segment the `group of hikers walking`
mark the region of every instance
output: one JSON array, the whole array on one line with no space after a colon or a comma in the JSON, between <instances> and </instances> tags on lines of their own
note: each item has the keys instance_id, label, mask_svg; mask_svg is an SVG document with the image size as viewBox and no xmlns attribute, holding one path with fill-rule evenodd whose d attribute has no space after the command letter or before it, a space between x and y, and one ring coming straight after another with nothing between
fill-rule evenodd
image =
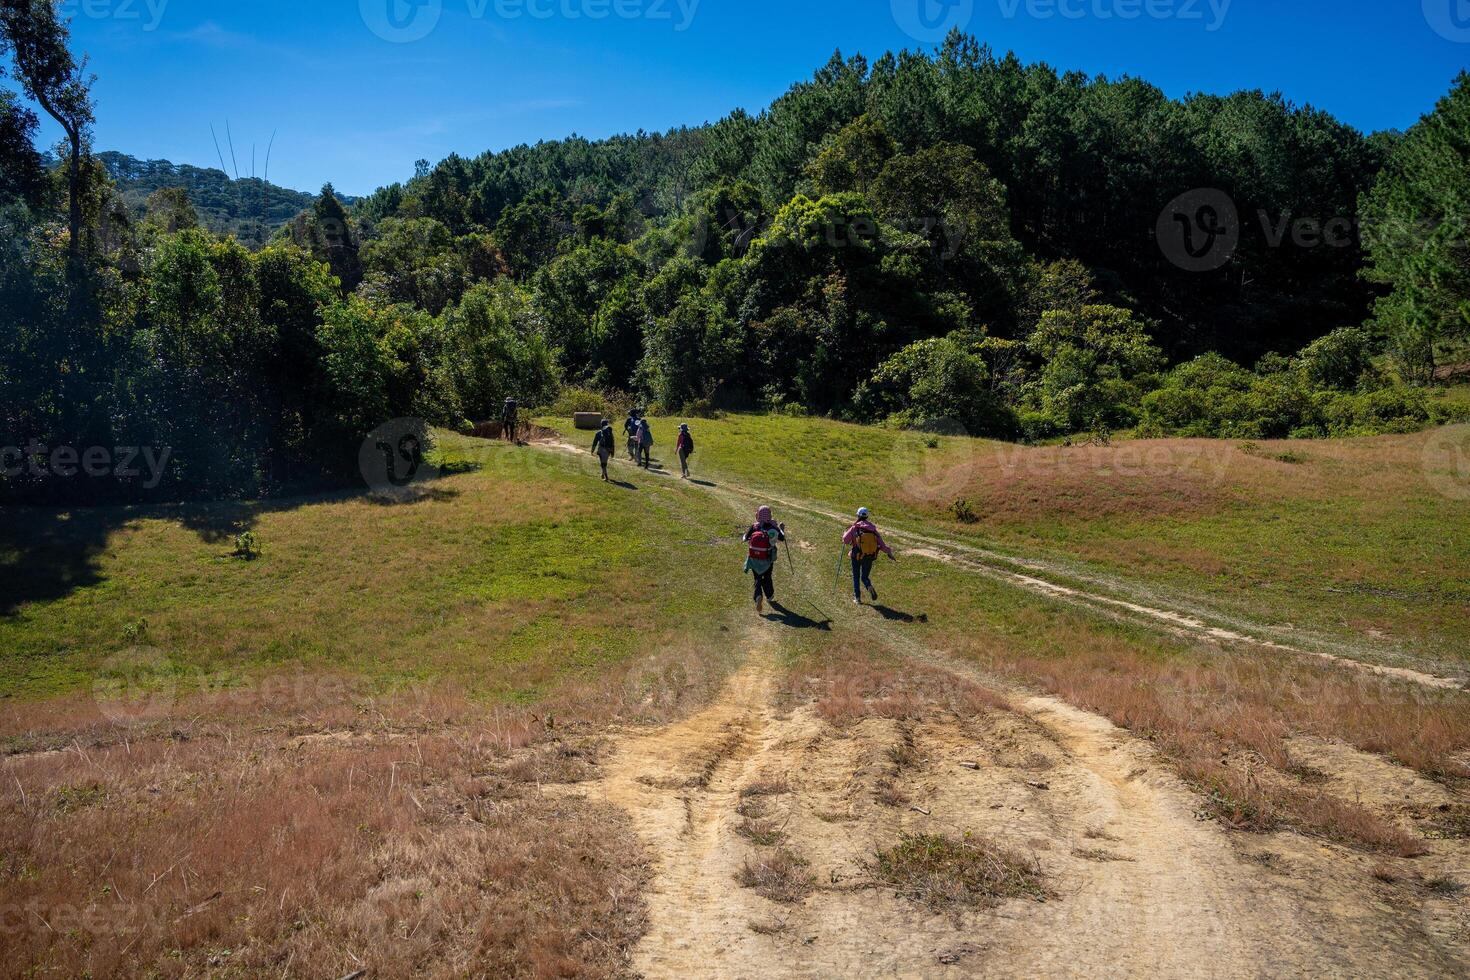
<instances>
[{"instance_id":1,"label":"group of hikers walking","mask_svg":"<svg viewBox=\"0 0 1470 980\"><path fill-rule=\"evenodd\" d=\"M753 600L758 614L763 613L767 604L775 605L774 571L778 562L780 545L786 542L786 525L775 521L770 506L761 506L754 522L741 538L749 550L744 569L754 577ZM841 538L846 559L850 563L854 604L863 605L863 591L876 603L879 598L871 576L880 554L896 562L896 555L872 520L868 508L861 508ZM654 440L649 423L642 410L632 409L623 424L629 458L640 468L651 469ZM592 445L592 452L598 457L604 482L610 482L608 466L616 452L614 431L611 420L603 419ZM690 479L689 458L694 454L694 440L688 424L681 424L675 446L683 479Z\"/></svg>"},{"instance_id":2,"label":"group of hikers walking","mask_svg":"<svg viewBox=\"0 0 1470 980\"><path fill-rule=\"evenodd\" d=\"M644 469L651 469L654 438L648 421L641 410L633 409L623 424L629 458L638 466ZM592 451L600 460L603 482L609 482L608 465L616 451L614 443L615 438L611 421L604 418L593 442ZM688 424L681 424L675 448L679 460L682 478L690 479L689 460L695 450L694 441Z\"/></svg>"}]
</instances>

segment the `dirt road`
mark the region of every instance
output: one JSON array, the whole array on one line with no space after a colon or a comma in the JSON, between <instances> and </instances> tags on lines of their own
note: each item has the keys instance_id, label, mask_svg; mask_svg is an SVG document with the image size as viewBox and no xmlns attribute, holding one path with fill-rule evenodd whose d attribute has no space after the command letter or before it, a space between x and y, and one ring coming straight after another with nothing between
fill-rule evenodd
<instances>
[{"instance_id":1,"label":"dirt road","mask_svg":"<svg viewBox=\"0 0 1470 980\"><path fill-rule=\"evenodd\" d=\"M1430 936L1414 912L1390 906L1332 851L1290 835L1241 839L1196 816L1197 800L1156 763L1147 747L1098 718L1043 697L965 717L936 705L910 706L905 719L870 717L840 726L823 720L813 702L784 692L772 656L776 627L759 627L749 661L711 706L683 722L616 738L600 779L572 790L625 808L656 857L648 929L633 966L643 977L1022 976L1133 976L1198 977L1463 975L1465 965ZM877 850L893 846L905 834L972 835L1036 857L1054 897L1044 902L1013 900L992 908L932 911L878 882L868 868ZM793 894L769 898L740 883L741 873L782 851L804 862Z\"/></svg>"},{"instance_id":2,"label":"dirt road","mask_svg":"<svg viewBox=\"0 0 1470 980\"><path fill-rule=\"evenodd\" d=\"M1011 692L1004 706L962 711L937 691L993 682L969 666L917 645L899 625L835 602L835 631L868 637L906 658L907 667L879 687L900 689L901 703L859 696L834 718L825 678L803 679L780 667L779 648L788 631L777 622L756 620L745 638L749 660L711 704L694 716L664 728L615 734L597 780L571 789L626 809L656 858L648 929L633 966L645 977L1048 976L1278 977L1283 976L1450 976L1470 974L1470 920L1455 894L1425 902L1371 876L1372 856L1287 833L1258 836L1231 833L1200 814L1202 800L1173 775L1145 742L1059 700ZM917 833L991 843L1036 860L1051 896L1046 900L1012 899L987 907L933 909L876 877L874 855ZM1327 778L1350 779L1350 791L1390 806L1407 797L1429 806L1450 801L1447 789L1337 743L1315 749ZM815 595L831 586L808 561L792 584ZM1470 851L1448 841L1437 861L1469 869ZM784 869L776 888L761 888L761 873L774 863ZM928 544L936 560L967 560L960 550ZM926 672L940 677L915 693L904 684ZM750 504L737 489L720 488L737 511Z\"/></svg>"}]
</instances>

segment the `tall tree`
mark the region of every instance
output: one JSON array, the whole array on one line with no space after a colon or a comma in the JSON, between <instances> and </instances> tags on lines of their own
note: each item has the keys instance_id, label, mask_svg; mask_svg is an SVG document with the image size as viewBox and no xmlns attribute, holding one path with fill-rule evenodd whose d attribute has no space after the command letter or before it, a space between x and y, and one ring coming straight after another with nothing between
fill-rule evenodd
<instances>
[{"instance_id":1,"label":"tall tree","mask_svg":"<svg viewBox=\"0 0 1470 980\"><path fill-rule=\"evenodd\" d=\"M1389 337L1403 371L1416 381L1432 379L1436 361L1435 344L1445 339L1470 336L1470 192L1470 73L1464 73L1433 113L1415 125L1393 151L1385 171L1361 205L1369 264L1364 274L1371 281L1388 285L1393 290L1376 304L1377 324Z\"/></svg>"},{"instance_id":2,"label":"tall tree","mask_svg":"<svg viewBox=\"0 0 1470 980\"><path fill-rule=\"evenodd\" d=\"M84 157L89 153L90 128L94 120L90 89L95 77L86 73L86 58L79 63L69 51L70 28L59 18L56 0L0 0L0 47L10 51L25 93L65 130L69 149L69 261L73 278L80 271L83 210Z\"/></svg>"}]
</instances>

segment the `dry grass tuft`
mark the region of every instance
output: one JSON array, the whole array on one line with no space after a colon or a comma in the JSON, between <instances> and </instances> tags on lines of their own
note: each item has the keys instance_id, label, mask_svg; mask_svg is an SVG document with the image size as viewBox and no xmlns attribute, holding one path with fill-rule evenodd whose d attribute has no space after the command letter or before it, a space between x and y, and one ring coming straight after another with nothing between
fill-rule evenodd
<instances>
[{"instance_id":1,"label":"dry grass tuft","mask_svg":"<svg viewBox=\"0 0 1470 980\"><path fill-rule=\"evenodd\" d=\"M1134 863L1136 859L1113 852L1103 848L1077 848L1072 851L1073 856L1086 860L1102 863L1122 862L1127 863Z\"/></svg>"},{"instance_id":2,"label":"dry grass tuft","mask_svg":"<svg viewBox=\"0 0 1470 980\"><path fill-rule=\"evenodd\" d=\"M763 777L741 789L740 796L745 798L779 796L789 794L791 789L789 780L784 776Z\"/></svg>"},{"instance_id":3,"label":"dry grass tuft","mask_svg":"<svg viewBox=\"0 0 1470 980\"><path fill-rule=\"evenodd\" d=\"M773 847L783 842L786 838L785 832L777 827L771 819L746 817L741 822L736 829L736 833L758 847Z\"/></svg>"},{"instance_id":4,"label":"dry grass tuft","mask_svg":"<svg viewBox=\"0 0 1470 980\"><path fill-rule=\"evenodd\" d=\"M781 904L797 904L806 898L815 888L815 878L808 869L809 861L788 849L782 849L747 860L736 877L736 881L743 887L752 889L768 900Z\"/></svg>"},{"instance_id":5,"label":"dry grass tuft","mask_svg":"<svg viewBox=\"0 0 1470 980\"><path fill-rule=\"evenodd\" d=\"M792 697L814 700L817 714L837 727L848 727L871 717L916 722L942 713L969 719L990 711L1012 709L1005 696L966 679L925 664L907 662L879 664L864 656L846 655L827 658L819 675L808 669L795 672L788 683Z\"/></svg>"},{"instance_id":6,"label":"dry grass tuft","mask_svg":"<svg viewBox=\"0 0 1470 980\"><path fill-rule=\"evenodd\" d=\"M875 881L894 888L899 894L935 910L993 906L1006 899L1021 898L1044 901L1050 897L1038 862L967 834L963 840L936 835L905 836L892 848L878 852L868 869Z\"/></svg>"}]
</instances>

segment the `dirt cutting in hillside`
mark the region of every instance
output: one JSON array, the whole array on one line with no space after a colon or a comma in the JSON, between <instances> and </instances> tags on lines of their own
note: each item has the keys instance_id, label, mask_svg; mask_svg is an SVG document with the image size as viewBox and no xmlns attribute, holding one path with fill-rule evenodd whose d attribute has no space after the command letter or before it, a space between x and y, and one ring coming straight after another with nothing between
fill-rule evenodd
<instances>
[{"instance_id":1,"label":"dirt cutting in hillside","mask_svg":"<svg viewBox=\"0 0 1470 980\"><path fill-rule=\"evenodd\" d=\"M1146 746L1103 720L1046 697L956 711L953 705L888 691L847 705L835 721L825 678L789 678L775 665L776 626L755 627L749 661L711 705L692 717L664 728L614 734L596 780L565 789L624 808L655 857L648 929L632 965L644 977L1081 976L1451 975L1467 965L1407 907L1396 908L1328 848L1287 834L1255 839L1229 833L1198 815L1198 800L1165 771ZM1018 855L1039 873L1042 894L939 906L878 876L875 857L907 836L926 835ZM939 688L967 683L951 675Z\"/></svg>"}]
</instances>

